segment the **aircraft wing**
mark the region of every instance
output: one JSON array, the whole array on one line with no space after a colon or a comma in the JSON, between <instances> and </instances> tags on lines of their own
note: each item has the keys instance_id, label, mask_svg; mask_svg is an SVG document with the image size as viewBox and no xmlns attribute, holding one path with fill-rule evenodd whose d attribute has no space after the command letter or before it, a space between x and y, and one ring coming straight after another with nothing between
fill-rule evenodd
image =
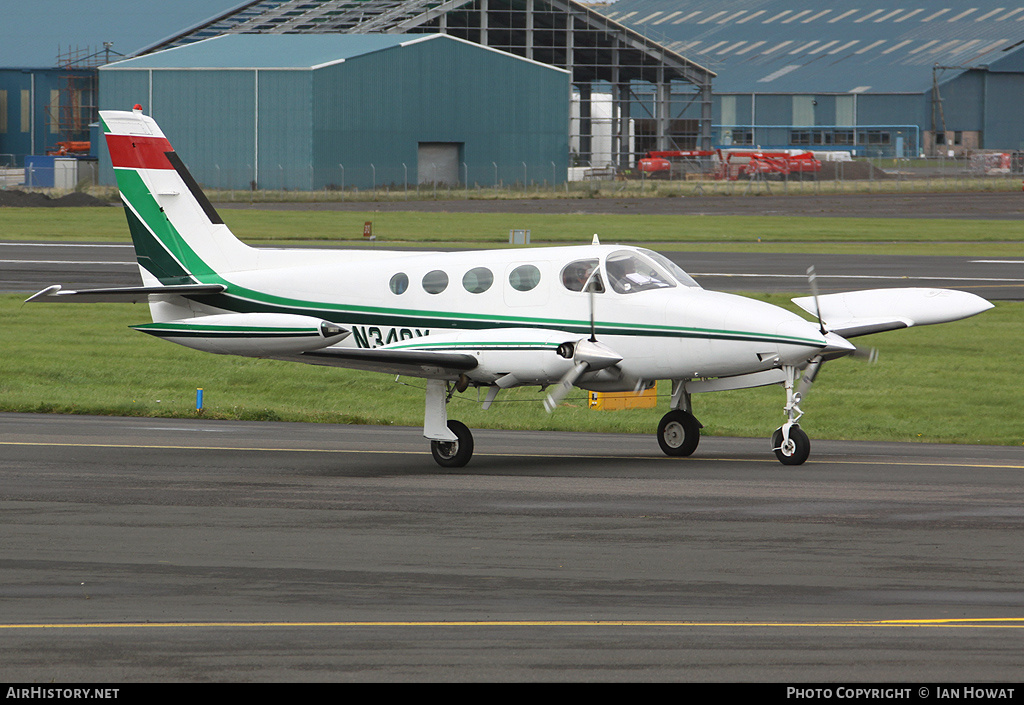
<instances>
[{"instance_id":1,"label":"aircraft wing","mask_svg":"<svg viewBox=\"0 0 1024 705\"><path fill-rule=\"evenodd\" d=\"M148 302L150 294L165 295L200 295L221 293L227 289L223 284L190 284L189 285L145 286L105 288L81 290L65 290L59 285L52 285L28 298L25 302L77 302L81 303L112 302L131 303Z\"/></svg>"},{"instance_id":2,"label":"aircraft wing","mask_svg":"<svg viewBox=\"0 0 1024 705\"><path fill-rule=\"evenodd\" d=\"M473 371L504 375L514 370L522 380L548 379L553 375L560 376L571 363L558 356L555 351L561 343L581 336L556 330L496 328L433 334L376 348L353 348L338 346L318 349L285 358L293 361L436 379L453 379L466 372Z\"/></svg>"},{"instance_id":3,"label":"aircraft wing","mask_svg":"<svg viewBox=\"0 0 1024 705\"><path fill-rule=\"evenodd\" d=\"M963 319L992 308L993 304L974 294L956 290L921 288L895 288L866 290L796 298L792 299L800 308L814 316L819 315L828 330L844 338L849 338L908 327L943 323Z\"/></svg>"},{"instance_id":4,"label":"aircraft wing","mask_svg":"<svg viewBox=\"0 0 1024 705\"><path fill-rule=\"evenodd\" d=\"M306 352L299 355L279 358L311 364L349 368L368 371L425 378L452 379L478 366L477 358L470 354L421 351L395 350L380 348L350 348L334 347Z\"/></svg>"}]
</instances>

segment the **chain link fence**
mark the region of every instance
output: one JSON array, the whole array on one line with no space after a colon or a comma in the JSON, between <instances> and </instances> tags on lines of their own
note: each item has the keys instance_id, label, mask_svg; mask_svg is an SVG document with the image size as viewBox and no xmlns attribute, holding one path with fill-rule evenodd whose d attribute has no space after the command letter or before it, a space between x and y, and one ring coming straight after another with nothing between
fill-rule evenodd
<instances>
[{"instance_id":1,"label":"chain link fence","mask_svg":"<svg viewBox=\"0 0 1024 705\"><path fill-rule=\"evenodd\" d=\"M652 172L639 168L636 161L625 169L606 164L588 164L560 169L557 165L497 164L474 168L461 162L457 180L444 181L418 175L410 165L342 164L326 169L261 166L257 174L250 164L233 168L215 165L194 175L213 200L347 200L572 197L593 197L622 195L779 194L792 193L1007 190L1023 189L1024 161L1017 153L984 152L958 157L904 158L860 158L847 161L821 161L811 169L761 168L726 168L697 160L673 164L667 169ZM55 165L31 164L21 167L8 166L0 154L0 189L79 191L113 186L99 183L96 161L63 159Z\"/></svg>"}]
</instances>

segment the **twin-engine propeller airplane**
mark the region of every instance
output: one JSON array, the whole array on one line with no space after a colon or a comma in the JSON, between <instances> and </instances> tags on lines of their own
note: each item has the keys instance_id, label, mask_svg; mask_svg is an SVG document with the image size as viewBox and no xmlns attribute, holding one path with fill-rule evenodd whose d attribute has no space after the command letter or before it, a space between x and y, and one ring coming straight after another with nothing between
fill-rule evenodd
<instances>
[{"instance_id":1,"label":"twin-engine propeller airplane","mask_svg":"<svg viewBox=\"0 0 1024 705\"><path fill-rule=\"evenodd\" d=\"M71 291L54 284L28 301L148 301L153 321L133 328L201 351L353 368L426 379L424 432L438 465L464 467L473 453L473 436L463 423L446 418L452 394L474 387L486 389L483 407L488 408L501 390L524 385L554 386L544 405L551 412L572 387L601 391L644 390L658 380L672 381L671 409L657 427L661 449L670 456L688 456L696 450L702 426L692 413L691 394L781 384L786 389L785 421L772 437L771 446L781 463L797 466L808 458L810 443L799 424L800 403L823 362L858 352L847 338L913 326L955 321L990 309L992 304L970 293L933 289L881 289L826 295L814 295L793 300L815 318L813 323L781 308L744 297L705 290L668 258L643 248L594 244L586 246L438 253L356 250L254 249L235 239L155 122L137 106L132 112L104 111L100 114L141 272L143 286Z\"/></svg>"}]
</instances>

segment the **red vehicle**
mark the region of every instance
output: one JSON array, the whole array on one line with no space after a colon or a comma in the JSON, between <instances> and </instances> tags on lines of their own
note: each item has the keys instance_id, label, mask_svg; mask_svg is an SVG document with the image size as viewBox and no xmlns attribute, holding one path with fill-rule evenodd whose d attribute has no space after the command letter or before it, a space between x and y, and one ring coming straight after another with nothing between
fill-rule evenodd
<instances>
[{"instance_id":1,"label":"red vehicle","mask_svg":"<svg viewBox=\"0 0 1024 705\"><path fill-rule=\"evenodd\" d=\"M648 178L672 178L680 173L703 173L707 170L702 166L717 157L717 151L686 150L677 150L673 151L652 151L647 153L644 158L640 159L637 166L642 175Z\"/></svg>"},{"instance_id":2,"label":"red vehicle","mask_svg":"<svg viewBox=\"0 0 1024 705\"><path fill-rule=\"evenodd\" d=\"M783 150L769 151L742 149L718 150L721 156L719 169L716 178L721 179L736 180L742 177L749 178L768 178L772 176L787 177L793 174L800 175L817 173L821 171L821 163L810 151L794 150Z\"/></svg>"},{"instance_id":3,"label":"red vehicle","mask_svg":"<svg viewBox=\"0 0 1024 705\"><path fill-rule=\"evenodd\" d=\"M706 173L719 180L736 180L740 178L750 178L812 174L820 172L822 163L810 151L792 150L779 150L769 151L745 149L720 149L715 151L685 150L648 152L638 163L638 170L648 178L671 178L683 172Z\"/></svg>"}]
</instances>

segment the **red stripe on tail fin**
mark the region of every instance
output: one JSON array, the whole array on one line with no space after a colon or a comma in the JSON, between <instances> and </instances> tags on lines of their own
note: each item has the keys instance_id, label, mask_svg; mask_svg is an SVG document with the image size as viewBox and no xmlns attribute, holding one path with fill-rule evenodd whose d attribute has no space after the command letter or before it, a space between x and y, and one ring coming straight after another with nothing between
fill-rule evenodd
<instances>
[{"instance_id":1,"label":"red stripe on tail fin","mask_svg":"<svg viewBox=\"0 0 1024 705\"><path fill-rule=\"evenodd\" d=\"M107 134L106 138L113 166L118 167L141 169L173 169L173 166L164 154L173 150L167 138L135 135L121 135Z\"/></svg>"}]
</instances>

